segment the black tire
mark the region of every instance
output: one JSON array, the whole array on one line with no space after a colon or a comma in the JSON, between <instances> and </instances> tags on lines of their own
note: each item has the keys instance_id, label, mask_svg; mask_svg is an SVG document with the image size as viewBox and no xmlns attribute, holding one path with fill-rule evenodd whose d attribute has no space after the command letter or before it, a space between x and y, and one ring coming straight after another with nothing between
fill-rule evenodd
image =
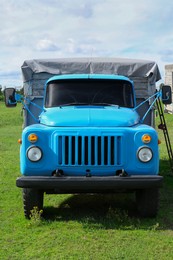
<instances>
[{"instance_id":1,"label":"black tire","mask_svg":"<svg viewBox=\"0 0 173 260\"><path fill-rule=\"evenodd\" d=\"M159 192L158 188L153 188L155 189L148 189L140 190L136 191L136 199L138 211L141 217L156 217L158 211L159 197Z\"/></svg>"},{"instance_id":2,"label":"black tire","mask_svg":"<svg viewBox=\"0 0 173 260\"><path fill-rule=\"evenodd\" d=\"M23 188L23 200L24 210L24 214L26 218L30 219L31 214L31 210L35 207L37 207L39 211L43 209L43 191L42 191L35 189L27 188Z\"/></svg>"}]
</instances>

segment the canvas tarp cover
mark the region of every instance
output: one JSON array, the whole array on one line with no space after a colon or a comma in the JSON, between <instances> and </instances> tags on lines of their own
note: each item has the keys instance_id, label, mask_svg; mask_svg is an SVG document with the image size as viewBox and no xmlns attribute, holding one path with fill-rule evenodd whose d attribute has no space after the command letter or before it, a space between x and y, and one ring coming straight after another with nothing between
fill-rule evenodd
<instances>
[{"instance_id":1,"label":"canvas tarp cover","mask_svg":"<svg viewBox=\"0 0 173 260\"><path fill-rule=\"evenodd\" d=\"M129 59L109 58L66 58L62 59L47 59L25 60L21 68L23 77L25 93L26 95L37 96L43 96L44 87L46 80L52 76L56 75L71 74L110 74L127 76L134 81L135 89L137 98L146 98L152 95L155 91L155 83L161 79L160 73L157 65L154 61L142 60Z\"/></svg>"}]
</instances>

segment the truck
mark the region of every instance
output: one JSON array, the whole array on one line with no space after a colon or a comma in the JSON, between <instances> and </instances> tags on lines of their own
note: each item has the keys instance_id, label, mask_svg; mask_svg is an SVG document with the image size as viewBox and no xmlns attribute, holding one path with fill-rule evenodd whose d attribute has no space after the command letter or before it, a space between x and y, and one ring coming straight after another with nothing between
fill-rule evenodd
<instances>
[{"instance_id":1,"label":"truck","mask_svg":"<svg viewBox=\"0 0 173 260\"><path fill-rule=\"evenodd\" d=\"M5 88L5 103L7 107L15 107L18 101L23 103L24 121L22 135L20 142L20 168L21 174L16 181L17 187L22 188L23 196L24 214L26 218L31 218L31 211L35 206L39 210L43 209L44 194L99 194L123 192L131 192L135 193L137 209L141 217L155 217L158 211L159 197L159 190L163 182L163 176L159 176L159 156L158 135L155 129L155 103L159 98L165 104L171 103L171 92L169 86L162 86L160 90L156 90L156 82L161 79L159 68L154 61L130 59L106 58L64 58L60 59L47 59L25 60L21 68L23 77L24 96L16 93L15 88Z\"/></svg>"}]
</instances>

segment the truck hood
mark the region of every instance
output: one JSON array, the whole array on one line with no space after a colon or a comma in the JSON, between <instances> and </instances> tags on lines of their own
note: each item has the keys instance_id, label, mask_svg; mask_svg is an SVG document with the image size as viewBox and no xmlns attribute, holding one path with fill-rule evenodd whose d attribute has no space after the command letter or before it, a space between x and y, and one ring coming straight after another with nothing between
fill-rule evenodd
<instances>
[{"instance_id":1,"label":"truck hood","mask_svg":"<svg viewBox=\"0 0 173 260\"><path fill-rule=\"evenodd\" d=\"M79 127L92 126L103 127L108 126L112 127L117 126L133 126L139 122L139 116L136 111L133 111L132 109L115 106L96 106L92 107L88 106L72 106L68 107L63 107L49 108L44 111L40 116L40 123L49 126L65 126L69 127L74 126L74 127L79 126Z\"/></svg>"}]
</instances>

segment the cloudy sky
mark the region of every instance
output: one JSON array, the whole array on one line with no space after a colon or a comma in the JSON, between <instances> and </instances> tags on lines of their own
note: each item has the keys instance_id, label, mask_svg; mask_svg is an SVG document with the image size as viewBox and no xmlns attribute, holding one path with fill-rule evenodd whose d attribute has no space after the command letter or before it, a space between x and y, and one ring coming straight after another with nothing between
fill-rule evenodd
<instances>
[{"instance_id":1,"label":"cloudy sky","mask_svg":"<svg viewBox=\"0 0 173 260\"><path fill-rule=\"evenodd\" d=\"M156 61L160 68L163 79L164 77L164 68L165 64L173 63L173 1L167 0L95 0L18 0L0 0L0 69L0 85L5 86L18 86L22 85L22 80L20 68L24 60L42 58L83 57L108 57L131 58L147 59Z\"/></svg>"}]
</instances>

